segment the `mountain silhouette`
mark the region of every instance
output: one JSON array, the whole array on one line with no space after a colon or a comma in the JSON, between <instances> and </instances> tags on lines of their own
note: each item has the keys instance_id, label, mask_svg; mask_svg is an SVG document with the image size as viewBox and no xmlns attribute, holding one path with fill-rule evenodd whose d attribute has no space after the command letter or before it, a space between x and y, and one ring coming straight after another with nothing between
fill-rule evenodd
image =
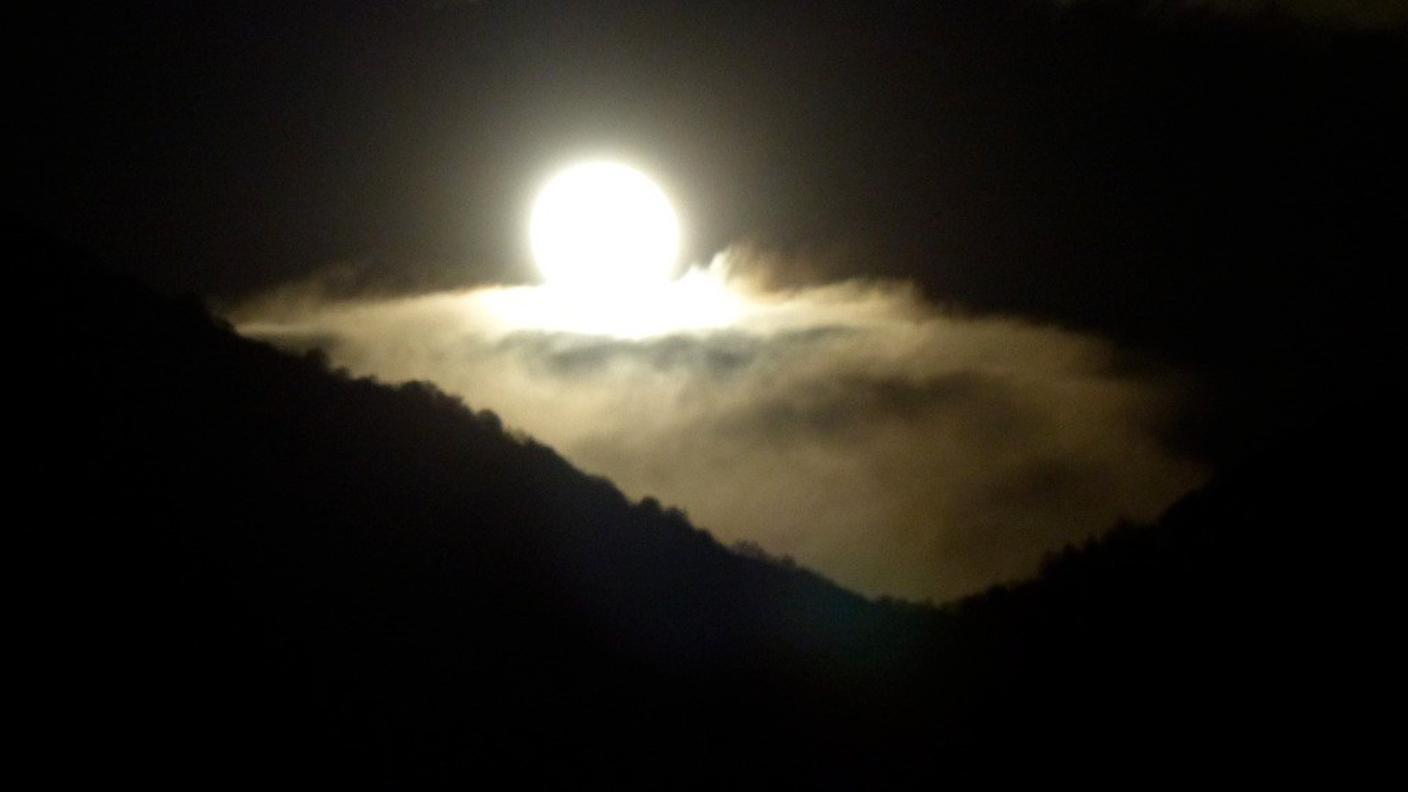
<instances>
[{"instance_id":1,"label":"mountain silhouette","mask_svg":"<svg viewBox=\"0 0 1408 792\"><path fill-rule=\"evenodd\" d=\"M1351 555L1333 531L1348 517L1343 498L1363 483L1327 419L1306 426L1290 453L1280 446L1178 503L1155 525L1126 525L1085 546L1053 555L1039 578L939 607L863 598L789 563L724 547L677 510L627 499L608 481L579 472L554 452L424 383L390 386L332 371L318 354L295 357L238 336L194 300L163 297L46 238L25 237L19 251L36 283L25 297L42 321L23 343L38 346L32 382L40 411L20 419L36 437L15 545L20 749L53 780L136 778L158 786L268 783L399 787L464 783L644 786L901 786L934 781L968 768L1003 777L1062 762L1174 772L1233 760L1245 768L1309 744L1324 752L1338 700L1321 682L1356 651L1357 628L1340 609Z\"/></svg>"}]
</instances>

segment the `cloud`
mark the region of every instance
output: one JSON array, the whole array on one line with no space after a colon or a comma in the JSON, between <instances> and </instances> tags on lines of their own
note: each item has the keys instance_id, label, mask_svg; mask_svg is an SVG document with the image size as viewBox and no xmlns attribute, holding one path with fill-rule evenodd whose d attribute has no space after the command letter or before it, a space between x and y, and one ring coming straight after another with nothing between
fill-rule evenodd
<instances>
[{"instance_id":1,"label":"cloud","mask_svg":"<svg viewBox=\"0 0 1408 792\"><path fill-rule=\"evenodd\" d=\"M685 509L696 522L727 542L748 541L796 560L864 593L944 600L1034 572L1044 553L1110 528L1120 518L1148 519L1205 478L1202 465L1172 452L1160 439L1178 417L1187 395L1178 377L1129 364L1118 348L1098 338L1011 317L971 316L925 304L906 283L851 281L784 291L727 278L728 253L694 276L724 282L739 301L726 324L629 337L584 333L520 321L544 313L519 309L541 296L537 287L495 287L390 299L323 299L313 287L291 287L239 307L229 314L241 332L292 348L318 347L350 372L389 381L427 379L554 447L583 469L608 476L632 497L652 496Z\"/></svg>"}]
</instances>

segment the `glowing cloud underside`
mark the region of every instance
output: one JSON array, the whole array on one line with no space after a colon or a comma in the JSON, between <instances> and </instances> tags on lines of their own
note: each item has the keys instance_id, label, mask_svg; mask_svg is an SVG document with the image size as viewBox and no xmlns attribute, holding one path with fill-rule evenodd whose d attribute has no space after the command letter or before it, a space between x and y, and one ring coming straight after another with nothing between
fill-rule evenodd
<instances>
[{"instance_id":1,"label":"glowing cloud underside","mask_svg":"<svg viewBox=\"0 0 1408 792\"><path fill-rule=\"evenodd\" d=\"M509 332L522 330L572 333L626 339L641 339L675 333L714 330L729 327L744 316L748 308L746 297L729 286L723 266L693 268L672 282L637 285L619 285L608 289L572 290L551 285L503 287L480 290L468 295L465 311L492 319L498 330Z\"/></svg>"},{"instance_id":2,"label":"glowing cloud underside","mask_svg":"<svg viewBox=\"0 0 1408 792\"><path fill-rule=\"evenodd\" d=\"M242 332L293 349L324 348L335 365L388 381L430 380L549 444L586 470L606 475L632 497L652 496L683 508L723 541L746 540L795 559L863 592L942 600L1033 572L1045 554L1127 518L1149 519L1203 478L1201 467L1165 449L1159 439L1180 399L1155 373L1123 369L1113 348L1099 339L1009 317L951 315L928 304L907 284L872 281L836 283L782 291L761 289L745 276L767 261L726 253L675 280L611 292L633 310L615 310L610 299L585 300L554 286L487 287L391 299L325 300L313 289L291 287L242 307L231 317Z\"/></svg>"}]
</instances>

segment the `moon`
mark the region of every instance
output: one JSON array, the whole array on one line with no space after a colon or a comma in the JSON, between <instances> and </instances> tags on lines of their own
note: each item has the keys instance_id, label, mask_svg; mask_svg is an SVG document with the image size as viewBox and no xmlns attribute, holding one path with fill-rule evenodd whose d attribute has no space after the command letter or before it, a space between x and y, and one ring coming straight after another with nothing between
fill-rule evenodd
<instances>
[{"instance_id":1,"label":"moon","mask_svg":"<svg viewBox=\"0 0 1408 792\"><path fill-rule=\"evenodd\" d=\"M616 162L594 161L571 166L553 176L539 192L530 216L531 253L548 286L597 290L623 289L634 290L668 283L675 272L679 250L679 226L675 211L665 193L648 176L633 168Z\"/></svg>"}]
</instances>

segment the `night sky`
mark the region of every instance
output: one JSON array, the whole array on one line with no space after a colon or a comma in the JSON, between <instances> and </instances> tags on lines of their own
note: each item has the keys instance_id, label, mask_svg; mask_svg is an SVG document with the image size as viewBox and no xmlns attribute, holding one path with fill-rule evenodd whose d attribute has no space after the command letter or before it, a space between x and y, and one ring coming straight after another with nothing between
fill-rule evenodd
<instances>
[{"instance_id":1,"label":"night sky","mask_svg":"<svg viewBox=\"0 0 1408 792\"><path fill-rule=\"evenodd\" d=\"M1144 519L1295 422L1299 411L1362 370L1382 338L1387 262L1401 258L1406 18L1401 3L636 3L425 2L145 3L34 12L23 24L30 106L19 120L17 211L22 220L92 252L164 293L196 293L252 335L300 349L320 346L337 366L389 380L428 379L551 444L629 492L678 504L720 537L792 556L862 591L942 600L1032 572L1043 554L1129 518ZM791 295L786 333L754 325L626 341L545 328L492 338L471 319L447 327L436 296L537 281L524 224L536 189L559 166L584 158L621 159L649 174L673 197L682 222L682 263L704 268L717 257L760 294ZM636 409L652 419L613 424Z\"/></svg>"},{"instance_id":2,"label":"night sky","mask_svg":"<svg viewBox=\"0 0 1408 792\"><path fill-rule=\"evenodd\" d=\"M1408 2L1394 0L985 0L981 2L249 0L242 2L41 3L9 18L12 248L7 271L14 391L5 637L14 774L68 787L219 788L929 789L1013 780L1080 784L1371 787L1402 764L1385 716L1402 681L1391 625L1401 623L1400 270L1408 259Z\"/></svg>"}]
</instances>

